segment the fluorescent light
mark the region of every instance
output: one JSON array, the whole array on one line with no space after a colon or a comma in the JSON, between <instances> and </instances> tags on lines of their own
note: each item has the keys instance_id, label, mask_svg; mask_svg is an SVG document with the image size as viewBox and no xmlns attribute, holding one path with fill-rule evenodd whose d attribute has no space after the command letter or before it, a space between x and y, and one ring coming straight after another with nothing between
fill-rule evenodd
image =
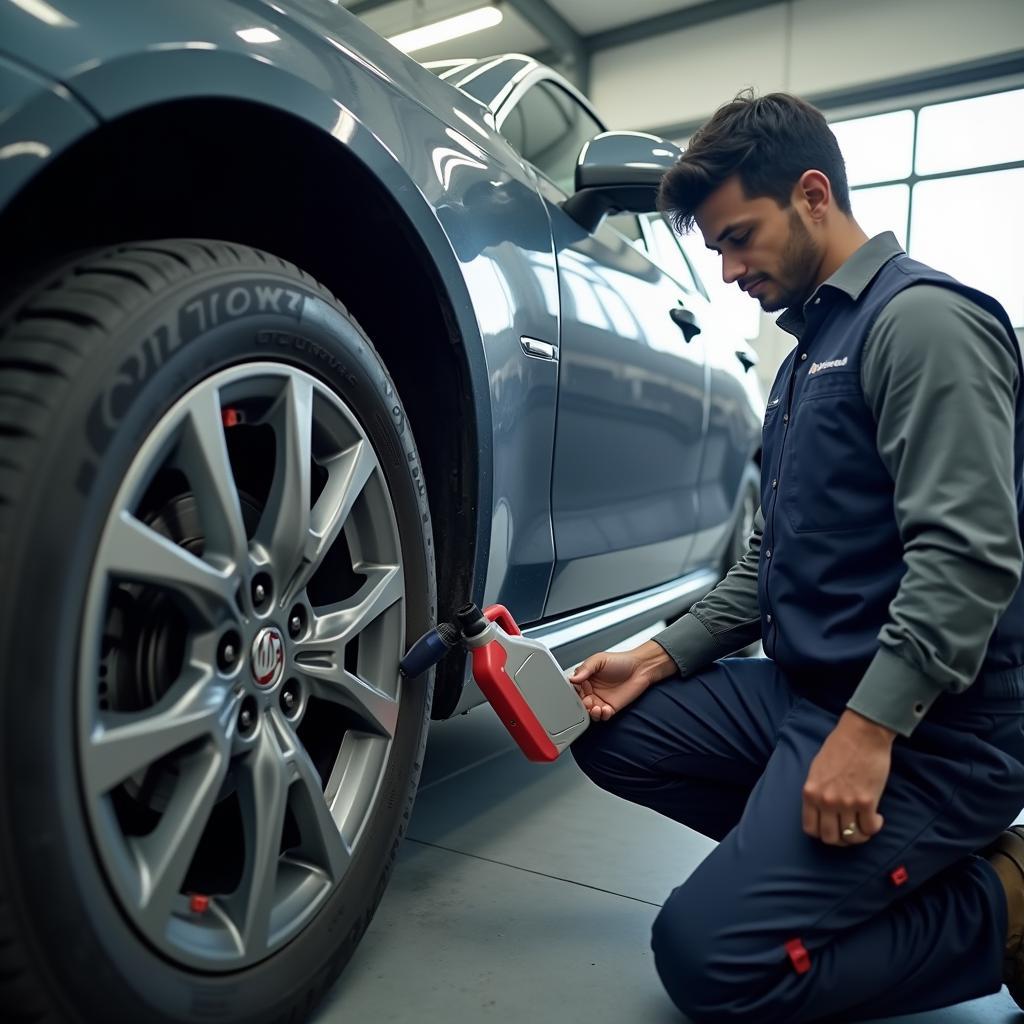
<instances>
[{"instance_id":1,"label":"fluorescent light","mask_svg":"<svg viewBox=\"0 0 1024 1024\"><path fill-rule=\"evenodd\" d=\"M266 28L256 27L237 31L236 34L244 41L253 44L270 43L279 41L280 37Z\"/></svg>"},{"instance_id":2,"label":"fluorescent light","mask_svg":"<svg viewBox=\"0 0 1024 1024\"><path fill-rule=\"evenodd\" d=\"M499 24L503 19L503 12L495 6L487 6L416 29L390 37L389 41L400 50L409 53L452 40Z\"/></svg>"}]
</instances>

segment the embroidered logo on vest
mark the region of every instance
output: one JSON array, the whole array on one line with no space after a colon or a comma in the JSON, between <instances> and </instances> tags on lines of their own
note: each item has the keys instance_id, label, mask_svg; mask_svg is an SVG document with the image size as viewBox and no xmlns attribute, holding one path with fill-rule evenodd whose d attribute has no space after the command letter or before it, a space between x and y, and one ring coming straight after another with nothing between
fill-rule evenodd
<instances>
[{"instance_id":1,"label":"embroidered logo on vest","mask_svg":"<svg viewBox=\"0 0 1024 1024\"><path fill-rule=\"evenodd\" d=\"M845 367L848 363L848 356L841 359L835 359L826 361L819 363L812 363L809 372L812 375L822 371L838 367Z\"/></svg>"}]
</instances>

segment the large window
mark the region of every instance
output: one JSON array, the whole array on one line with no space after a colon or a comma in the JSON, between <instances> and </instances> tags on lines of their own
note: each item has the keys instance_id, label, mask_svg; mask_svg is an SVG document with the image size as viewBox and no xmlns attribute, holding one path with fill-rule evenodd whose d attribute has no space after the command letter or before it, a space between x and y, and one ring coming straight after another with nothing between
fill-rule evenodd
<instances>
[{"instance_id":1,"label":"large window","mask_svg":"<svg viewBox=\"0 0 1024 1024\"><path fill-rule=\"evenodd\" d=\"M1015 90L832 123L846 162L854 216L869 235L891 229L913 257L993 295L1006 309L1015 327L1024 327L1024 175L1024 89Z\"/></svg>"}]
</instances>

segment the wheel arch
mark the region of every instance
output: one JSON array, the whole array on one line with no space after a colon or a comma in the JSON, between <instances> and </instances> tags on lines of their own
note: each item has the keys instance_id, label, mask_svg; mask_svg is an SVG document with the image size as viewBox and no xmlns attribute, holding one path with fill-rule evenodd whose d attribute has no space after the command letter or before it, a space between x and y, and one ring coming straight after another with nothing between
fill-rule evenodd
<instances>
[{"instance_id":1,"label":"wheel arch","mask_svg":"<svg viewBox=\"0 0 1024 1024\"><path fill-rule=\"evenodd\" d=\"M39 274L53 258L113 242L169 237L210 237L252 245L290 260L325 284L349 309L369 335L390 371L412 424L423 464L432 518L445 526L434 534L441 613L450 601L460 603L484 577L489 533L491 418L482 348L471 300L455 255L433 211L395 155L345 111L332 111L351 138L342 142L305 113L232 97L186 97L133 106L53 156L0 213L0 234L22 242L0 253L0 281L13 282ZM435 688L435 717L446 717L456 705L465 679L463 659L452 657L440 668Z\"/></svg>"}]
</instances>

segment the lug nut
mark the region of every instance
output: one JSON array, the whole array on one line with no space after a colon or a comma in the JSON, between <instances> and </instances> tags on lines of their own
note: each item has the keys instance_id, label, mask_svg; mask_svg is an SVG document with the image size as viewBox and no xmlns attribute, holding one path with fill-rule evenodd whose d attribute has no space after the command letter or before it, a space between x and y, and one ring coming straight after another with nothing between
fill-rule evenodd
<instances>
[{"instance_id":1,"label":"lug nut","mask_svg":"<svg viewBox=\"0 0 1024 1024\"><path fill-rule=\"evenodd\" d=\"M306 617L305 608L301 605L297 605L293 608L289 617L288 626L289 633L292 639L297 639L302 633L305 627Z\"/></svg>"},{"instance_id":2,"label":"lug nut","mask_svg":"<svg viewBox=\"0 0 1024 1024\"><path fill-rule=\"evenodd\" d=\"M226 673L233 670L239 658L240 639L237 633L230 631L221 639L217 653L217 661L220 671Z\"/></svg>"},{"instance_id":3,"label":"lug nut","mask_svg":"<svg viewBox=\"0 0 1024 1024\"><path fill-rule=\"evenodd\" d=\"M238 723L239 733L244 736L250 735L254 729L256 725L258 709L253 699L250 697L245 699L241 707L238 718Z\"/></svg>"},{"instance_id":4,"label":"lug nut","mask_svg":"<svg viewBox=\"0 0 1024 1024\"><path fill-rule=\"evenodd\" d=\"M281 707L285 714L289 716L293 715L299 710L300 702L298 684L296 680L290 679L286 683L282 689L280 696L280 701Z\"/></svg>"},{"instance_id":5,"label":"lug nut","mask_svg":"<svg viewBox=\"0 0 1024 1024\"><path fill-rule=\"evenodd\" d=\"M270 596L272 588L269 576L263 573L253 578L251 591L253 604L256 608L262 607L268 600Z\"/></svg>"}]
</instances>

